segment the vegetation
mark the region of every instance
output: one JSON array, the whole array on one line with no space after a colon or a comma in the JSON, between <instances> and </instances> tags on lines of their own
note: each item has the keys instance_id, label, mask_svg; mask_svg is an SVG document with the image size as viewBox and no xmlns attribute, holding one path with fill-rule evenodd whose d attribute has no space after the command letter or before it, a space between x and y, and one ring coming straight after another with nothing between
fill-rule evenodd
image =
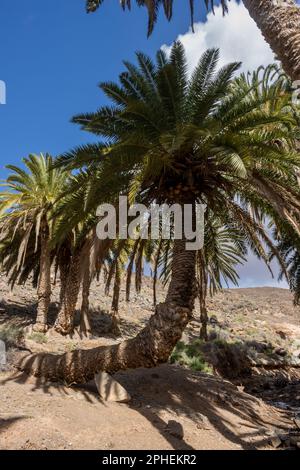
<instances>
[{"instance_id":1,"label":"vegetation","mask_svg":"<svg viewBox=\"0 0 300 470\"><path fill-rule=\"evenodd\" d=\"M0 328L0 340L4 342L6 345L6 347L10 347L17 346L21 343L23 336L23 332L21 328L17 326L11 325L2 325Z\"/></svg>"},{"instance_id":2,"label":"vegetation","mask_svg":"<svg viewBox=\"0 0 300 470\"><path fill-rule=\"evenodd\" d=\"M205 361L201 348L203 344L199 339L191 344L186 344L183 342L179 341L176 346L170 357L170 362L178 364L189 368L193 370L207 373L212 375L213 371L211 366Z\"/></svg>"},{"instance_id":3,"label":"vegetation","mask_svg":"<svg viewBox=\"0 0 300 470\"><path fill-rule=\"evenodd\" d=\"M58 265L69 267L64 301L56 328L64 334L72 331L76 301L82 279L82 259L95 261L88 263L85 302L88 306L88 288L92 279L103 269L107 272L107 289L114 278L113 312L117 313L121 274L127 264L127 297L130 298L130 278L136 265L136 287L140 290L143 259L153 260L155 280L159 271L169 286L165 302L157 305L148 325L134 338L119 345L70 352L63 356L42 355L28 360L21 367L55 380L62 379L68 382L85 382L101 369L110 372L133 367L150 367L167 360L192 316L195 296L199 295L203 325L202 338L206 338L207 315L205 301L207 291L219 289L224 281L237 282L235 267L250 249L269 266L271 258L276 257L287 275L284 259L268 233L267 220L283 233L299 235L299 188L295 171L299 164L299 155L295 146L298 129L298 111L292 106L290 82L275 66L260 70L251 75L234 78L240 64L233 63L217 70L219 53L216 49L208 50L202 57L192 76L188 77L185 53L181 43L175 43L169 58L160 50L154 62L142 53L137 53L137 65L125 62L126 70L119 76L119 83L104 83L100 86L112 103L95 112L76 116L73 122L102 138L101 143L80 147L60 156L55 165L56 170L68 174L76 169L53 213L55 224L52 249ZM152 203L189 204L194 208L196 203L207 204L207 243L200 252L186 250L186 239L152 243L139 239L133 243L128 240L98 241L95 236L95 215L97 206L102 202L116 203L120 194L148 206Z\"/></svg>"},{"instance_id":4,"label":"vegetation","mask_svg":"<svg viewBox=\"0 0 300 470\"><path fill-rule=\"evenodd\" d=\"M299 45L300 29L300 10L295 0L285 0L280 3L273 0L242 0L245 6L261 31L264 37L271 47L276 55L282 63L283 67L288 75L294 80L300 79L300 63L298 59L300 55ZM148 36L152 33L155 24L157 20L160 7L164 8L166 18L170 21L173 15L173 9L175 4L174 0L136 0L137 6L142 6L147 8L149 16L148 29ZM86 0L87 12L95 12L104 2L104 0ZM186 0L186 7L191 11L191 21L193 26L194 21L195 0ZM204 3L207 7L213 7L217 3L213 0L200 0L199 5ZM131 0L121 0L120 4L123 9L131 7ZM230 0L221 0L220 3L222 5L224 14L228 12L228 4ZM179 2L181 8L183 2Z\"/></svg>"},{"instance_id":5,"label":"vegetation","mask_svg":"<svg viewBox=\"0 0 300 470\"><path fill-rule=\"evenodd\" d=\"M53 169L53 158L48 155L31 155L23 160L26 170L9 164L7 168L12 172L3 184L6 190L0 193L0 220L2 224L2 258L3 266L10 275L10 280L12 284L20 277L25 280L32 269L36 274L38 289L38 297L37 320L35 329L42 332L46 330L48 309L50 304L51 288L50 270L51 266L51 249L50 245L52 233L52 216L55 204L61 193L66 189L67 173L59 169ZM38 259L39 265L35 264Z\"/></svg>"}]
</instances>

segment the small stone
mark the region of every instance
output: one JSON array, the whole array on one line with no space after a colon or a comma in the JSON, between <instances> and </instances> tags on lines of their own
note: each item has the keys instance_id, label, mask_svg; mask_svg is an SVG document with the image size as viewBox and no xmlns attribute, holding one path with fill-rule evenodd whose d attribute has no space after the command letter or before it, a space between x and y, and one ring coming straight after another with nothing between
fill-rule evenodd
<instances>
[{"instance_id":1,"label":"small stone","mask_svg":"<svg viewBox=\"0 0 300 470\"><path fill-rule=\"evenodd\" d=\"M273 436L270 440L271 443L274 448L277 448L281 446L282 442L280 438L276 435L277 436Z\"/></svg>"},{"instance_id":2,"label":"small stone","mask_svg":"<svg viewBox=\"0 0 300 470\"><path fill-rule=\"evenodd\" d=\"M298 436L292 436L290 439L290 444L296 447L297 447L298 443L300 443L300 435Z\"/></svg>"},{"instance_id":3,"label":"small stone","mask_svg":"<svg viewBox=\"0 0 300 470\"><path fill-rule=\"evenodd\" d=\"M298 429L300 429L300 418L298 417L296 418L294 418L294 422Z\"/></svg>"},{"instance_id":4,"label":"small stone","mask_svg":"<svg viewBox=\"0 0 300 470\"><path fill-rule=\"evenodd\" d=\"M166 431L174 437L181 440L184 438L184 433L182 425L176 421L172 420L170 420L167 425L166 427Z\"/></svg>"},{"instance_id":5,"label":"small stone","mask_svg":"<svg viewBox=\"0 0 300 470\"><path fill-rule=\"evenodd\" d=\"M287 351L283 348L277 348L275 351L276 354L282 357L285 357L287 355Z\"/></svg>"},{"instance_id":6,"label":"small stone","mask_svg":"<svg viewBox=\"0 0 300 470\"><path fill-rule=\"evenodd\" d=\"M99 394L104 401L111 402L127 403L131 400L131 396L124 388L124 387L111 376L105 372L101 372L95 375L95 381Z\"/></svg>"}]
</instances>

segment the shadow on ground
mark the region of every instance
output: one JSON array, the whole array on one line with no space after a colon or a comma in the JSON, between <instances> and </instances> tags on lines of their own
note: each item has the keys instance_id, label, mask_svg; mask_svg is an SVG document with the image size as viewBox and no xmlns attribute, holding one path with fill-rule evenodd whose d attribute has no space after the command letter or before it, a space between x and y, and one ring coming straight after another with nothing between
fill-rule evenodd
<instances>
[{"instance_id":1,"label":"shadow on ground","mask_svg":"<svg viewBox=\"0 0 300 470\"><path fill-rule=\"evenodd\" d=\"M199 436L199 447L194 448L201 448L201 439L208 432L218 434L235 445L243 449L258 449L267 447L269 439L266 431L278 426L279 421L281 429L289 429L289 419L251 395L242 392L234 385L217 377L187 370L180 367L167 364L156 368L147 370L141 369L117 373L115 377L128 391L132 397L132 401L127 405L123 404L118 406L128 406L146 418L165 440L176 450L191 450L191 432ZM94 383L69 388L60 384L48 383L39 378L29 377L25 374L14 374L1 381L1 386L10 381L15 381L20 384L30 383L32 392L42 390L45 394L65 396L77 394L89 404L101 404L109 407L110 403L105 403L100 400Z\"/></svg>"}]
</instances>

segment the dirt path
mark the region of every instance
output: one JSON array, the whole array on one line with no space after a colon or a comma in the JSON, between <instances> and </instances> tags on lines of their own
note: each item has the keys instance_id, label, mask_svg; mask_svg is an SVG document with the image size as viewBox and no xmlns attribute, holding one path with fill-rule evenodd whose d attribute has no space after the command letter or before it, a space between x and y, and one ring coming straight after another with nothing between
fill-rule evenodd
<instances>
[{"instance_id":1,"label":"dirt path","mask_svg":"<svg viewBox=\"0 0 300 470\"><path fill-rule=\"evenodd\" d=\"M140 370L117 374L118 380L125 386L132 396L132 402L128 404L106 403L101 402L93 386L77 389L39 383L36 379L4 373L0 374L0 449L175 449L243 449L256 448L263 449L269 447L270 434L274 428L284 429L290 425L290 420L286 414L241 391L229 382L200 373L188 371L176 366L165 365L153 370Z\"/></svg>"}]
</instances>

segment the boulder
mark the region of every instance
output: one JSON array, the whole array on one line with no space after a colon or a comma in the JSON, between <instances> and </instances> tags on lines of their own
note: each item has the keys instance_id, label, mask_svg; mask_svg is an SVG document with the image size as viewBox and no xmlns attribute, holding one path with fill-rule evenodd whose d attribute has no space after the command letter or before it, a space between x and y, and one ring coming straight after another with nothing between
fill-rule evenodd
<instances>
[{"instance_id":1,"label":"boulder","mask_svg":"<svg viewBox=\"0 0 300 470\"><path fill-rule=\"evenodd\" d=\"M276 448L280 447L282 444L282 442L279 436L277 435L273 435L275 436L271 437L270 442L273 447Z\"/></svg>"},{"instance_id":2,"label":"boulder","mask_svg":"<svg viewBox=\"0 0 300 470\"><path fill-rule=\"evenodd\" d=\"M174 437L180 440L182 440L184 437L184 431L182 425L178 422L174 420L169 420L165 428L168 433Z\"/></svg>"},{"instance_id":3,"label":"boulder","mask_svg":"<svg viewBox=\"0 0 300 470\"><path fill-rule=\"evenodd\" d=\"M113 377L105 372L101 372L95 375L95 382L100 396L104 401L111 402L127 403L131 400L131 396L120 383L116 381Z\"/></svg>"}]
</instances>

